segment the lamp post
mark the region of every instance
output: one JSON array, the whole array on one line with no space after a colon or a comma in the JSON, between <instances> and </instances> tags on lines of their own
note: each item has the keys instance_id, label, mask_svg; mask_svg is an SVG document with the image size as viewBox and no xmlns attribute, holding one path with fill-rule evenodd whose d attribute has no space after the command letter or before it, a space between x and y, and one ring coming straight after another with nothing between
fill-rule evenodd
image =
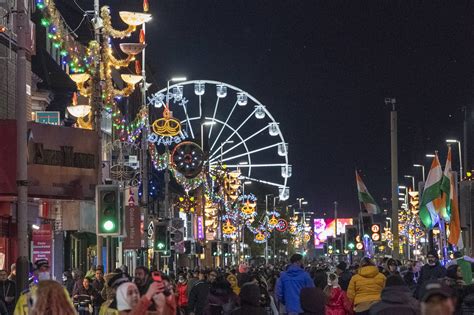
<instances>
[{"instance_id":1,"label":"lamp post","mask_svg":"<svg viewBox=\"0 0 474 315\"><path fill-rule=\"evenodd\" d=\"M219 227L219 231L220 237L219 237L221 245L221 256L220 263L221 267L224 267L224 253L223 249L224 245L224 239L222 231L222 217L221 219L222 212L222 208L221 211L217 212L219 213L218 219L220 220L218 221ZM226 140L228 141L221 142L221 157L220 155L221 164L222 166L223 155L223 151L225 144L231 144L235 142L232 140ZM212 125L216 122L213 122L209 125Z\"/></svg>"},{"instance_id":2,"label":"lamp post","mask_svg":"<svg viewBox=\"0 0 474 315\"><path fill-rule=\"evenodd\" d=\"M414 192L415 190L415 177L411 175L404 175L405 178L410 178L412 182L412 188Z\"/></svg>"},{"instance_id":3,"label":"lamp post","mask_svg":"<svg viewBox=\"0 0 474 315\"><path fill-rule=\"evenodd\" d=\"M391 201L392 219L393 223L392 227L393 241L393 258L398 260L399 254L399 242L398 219L398 174L398 130L397 123L396 98L385 98L385 104L391 106L390 119L391 158Z\"/></svg>"},{"instance_id":4,"label":"lamp post","mask_svg":"<svg viewBox=\"0 0 474 315\"><path fill-rule=\"evenodd\" d=\"M422 170L422 180L424 184L425 181L425 169L424 165L420 164L413 164L414 167L421 168Z\"/></svg>"},{"instance_id":5,"label":"lamp post","mask_svg":"<svg viewBox=\"0 0 474 315\"><path fill-rule=\"evenodd\" d=\"M456 143L458 147L459 162L460 178L459 176L460 180L461 181L464 175L463 174L462 154L461 147L461 141L453 139L447 139L446 142L449 143Z\"/></svg>"},{"instance_id":6,"label":"lamp post","mask_svg":"<svg viewBox=\"0 0 474 315\"><path fill-rule=\"evenodd\" d=\"M268 198L269 196L273 196L273 194L266 194L265 197L265 207L266 205L265 220L266 228L268 231ZM267 266L268 262L268 237L266 237L265 246L265 251L264 255L265 259L265 263Z\"/></svg>"}]
</instances>

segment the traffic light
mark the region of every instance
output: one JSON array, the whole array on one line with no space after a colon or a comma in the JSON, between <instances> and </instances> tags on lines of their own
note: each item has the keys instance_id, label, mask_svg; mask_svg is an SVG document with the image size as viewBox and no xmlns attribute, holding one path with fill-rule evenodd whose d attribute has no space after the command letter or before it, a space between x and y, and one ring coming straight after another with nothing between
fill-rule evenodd
<instances>
[{"instance_id":1,"label":"traffic light","mask_svg":"<svg viewBox=\"0 0 474 315\"><path fill-rule=\"evenodd\" d=\"M223 250L224 256L230 256L231 252L230 254L230 244L228 243L224 243L222 244L223 246Z\"/></svg>"},{"instance_id":2,"label":"traffic light","mask_svg":"<svg viewBox=\"0 0 474 315\"><path fill-rule=\"evenodd\" d=\"M366 235L370 237L371 233L371 227L373 224L373 219L372 215L368 214L363 214L362 216L363 234L362 236Z\"/></svg>"},{"instance_id":3,"label":"traffic light","mask_svg":"<svg viewBox=\"0 0 474 315\"><path fill-rule=\"evenodd\" d=\"M218 254L218 249L217 242L212 242L211 245L211 252L212 256L217 256Z\"/></svg>"},{"instance_id":4,"label":"traffic light","mask_svg":"<svg viewBox=\"0 0 474 315\"><path fill-rule=\"evenodd\" d=\"M97 235L106 236L117 236L121 234L121 226L122 222L121 217L122 213L120 207L120 200L119 185L98 185L96 188L96 229Z\"/></svg>"},{"instance_id":5,"label":"traffic light","mask_svg":"<svg viewBox=\"0 0 474 315\"><path fill-rule=\"evenodd\" d=\"M358 233L357 228L357 227L351 225L347 225L346 227L345 225L345 243L347 248L351 250L353 250L355 247L356 241L356 237Z\"/></svg>"},{"instance_id":6,"label":"traffic light","mask_svg":"<svg viewBox=\"0 0 474 315\"><path fill-rule=\"evenodd\" d=\"M192 241L185 241L184 244L185 250L185 254L189 254L187 255L191 254L192 249L191 242Z\"/></svg>"},{"instance_id":7,"label":"traffic light","mask_svg":"<svg viewBox=\"0 0 474 315\"><path fill-rule=\"evenodd\" d=\"M373 224L371 227L371 239L375 242L381 241L381 228L380 224Z\"/></svg>"},{"instance_id":8,"label":"traffic light","mask_svg":"<svg viewBox=\"0 0 474 315\"><path fill-rule=\"evenodd\" d=\"M195 253L198 254L202 254L204 253L203 246L202 247L201 243L197 242L195 244Z\"/></svg>"},{"instance_id":9,"label":"traffic light","mask_svg":"<svg viewBox=\"0 0 474 315\"><path fill-rule=\"evenodd\" d=\"M154 238L154 250L157 251L161 252L165 252L169 251L169 241L168 224L165 222L159 222L155 225Z\"/></svg>"}]
</instances>

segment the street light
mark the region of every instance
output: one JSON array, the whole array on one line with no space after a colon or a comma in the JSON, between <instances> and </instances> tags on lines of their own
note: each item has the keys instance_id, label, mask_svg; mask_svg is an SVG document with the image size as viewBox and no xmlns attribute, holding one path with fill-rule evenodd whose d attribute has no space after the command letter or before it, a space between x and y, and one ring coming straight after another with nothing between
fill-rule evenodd
<instances>
[{"instance_id":1,"label":"street light","mask_svg":"<svg viewBox=\"0 0 474 315\"><path fill-rule=\"evenodd\" d=\"M411 175L404 175L405 178L411 178L412 182L412 188L414 192L415 190L415 177Z\"/></svg>"},{"instance_id":2,"label":"street light","mask_svg":"<svg viewBox=\"0 0 474 315\"><path fill-rule=\"evenodd\" d=\"M424 183L425 181L425 169L424 165L420 164L413 164L414 167L421 168L422 170L422 179Z\"/></svg>"},{"instance_id":3,"label":"street light","mask_svg":"<svg viewBox=\"0 0 474 315\"><path fill-rule=\"evenodd\" d=\"M461 142L459 140L451 139L447 139L446 142L449 143L456 143L458 147L459 162L460 166L459 168L460 172L460 180L462 180L463 176L463 168L462 161Z\"/></svg>"},{"instance_id":4,"label":"street light","mask_svg":"<svg viewBox=\"0 0 474 315\"><path fill-rule=\"evenodd\" d=\"M425 157L429 158L433 158L437 155L433 154L426 154Z\"/></svg>"}]
</instances>

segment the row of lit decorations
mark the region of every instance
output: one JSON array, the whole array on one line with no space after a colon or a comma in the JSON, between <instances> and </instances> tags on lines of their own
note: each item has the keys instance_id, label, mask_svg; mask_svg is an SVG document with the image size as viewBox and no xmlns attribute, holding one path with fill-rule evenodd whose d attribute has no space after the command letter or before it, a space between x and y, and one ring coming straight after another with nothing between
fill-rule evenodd
<instances>
[{"instance_id":1,"label":"row of lit decorations","mask_svg":"<svg viewBox=\"0 0 474 315\"><path fill-rule=\"evenodd\" d=\"M52 45L59 50L63 65L67 65L71 79L76 83L79 95L68 109L69 113L78 119L78 127L92 129L92 99L93 77L97 75L93 66L94 60L100 54L99 78L103 84L102 99L104 103L104 109L111 115L113 128L118 138L123 141L136 141L147 118L147 114L142 112L138 114L134 121L127 122L118 108L117 103L121 98L129 96L135 89L136 84L143 80L140 62L134 58L146 47L144 30L140 29L139 43L120 43L120 50L128 56L122 60L113 55L112 39L130 37L132 33L136 31L137 27L151 20L151 15L147 13L149 9L148 0L143 1L144 13L123 11L119 12L120 19L127 24L126 30L116 30L112 25L109 7L105 6L101 8L100 15L103 21L102 32L103 36L102 51L97 41L91 41L86 49L74 40L55 5L54 0L36 0L36 6L44 13L40 23L46 28L48 36L52 41ZM121 74L121 78L125 83L125 87L121 89L117 88L112 78L113 69L127 68L135 60L135 74ZM88 100L86 104L77 103L77 100Z\"/></svg>"}]
</instances>

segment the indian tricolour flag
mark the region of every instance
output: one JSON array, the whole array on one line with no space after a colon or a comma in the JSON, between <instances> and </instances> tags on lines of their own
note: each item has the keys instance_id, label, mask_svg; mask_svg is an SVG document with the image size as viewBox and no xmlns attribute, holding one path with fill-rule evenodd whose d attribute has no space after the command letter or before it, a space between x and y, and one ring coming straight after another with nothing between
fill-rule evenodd
<instances>
[{"instance_id":1,"label":"indian tricolour flag","mask_svg":"<svg viewBox=\"0 0 474 315\"><path fill-rule=\"evenodd\" d=\"M443 217L449 223L449 235L448 242L453 245L458 246L458 248L464 248L461 234L460 219L459 215L458 198L457 185L456 185L454 173L452 172L451 153L451 147L449 147L447 160L445 168L441 185L442 194L442 198L443 204L442 203L441 213Z\"/></svg>"},{"instance_id":2,"label":"indian tricolour flag","mask_svg":"<svg viewBox=\"0 0 474 315\"><path fill-rule=\"evenodd\" d=\"M439 220L438 214L439 214L442 203L441 190L441 185L443 174L439 161L437 153L433 160L425 185L422 195L419 215L422 222L427 229L432 229Z\"/></svg>"},{"instance_id":3,"label":"indian tricolour flag","mask_svg":"<svg viewBox=\"0 0 474 315\"><path fill-rule=\"evenodd\" d=\"M452 175L451 151L451 147L448 147L448 153L446 163L440 188L442 193L442 202L440 210L440 214L443 219L448 223L450 222L451 214L451 196L453 195L451 179Z\"/></svg>"},{"instance_id":4,"label":"indian tricolour flag","mask_svg":"<svg viewBox=\"0 0 474 315\"><path fill-rule=\"evenodd\" d=\"M363 203L368 213L373 214L380 213L380 209L374 199L368 191L364 183L356 170L356 180L358 192L358 196L359 202Z\"/></svg>"}]
</instances>

